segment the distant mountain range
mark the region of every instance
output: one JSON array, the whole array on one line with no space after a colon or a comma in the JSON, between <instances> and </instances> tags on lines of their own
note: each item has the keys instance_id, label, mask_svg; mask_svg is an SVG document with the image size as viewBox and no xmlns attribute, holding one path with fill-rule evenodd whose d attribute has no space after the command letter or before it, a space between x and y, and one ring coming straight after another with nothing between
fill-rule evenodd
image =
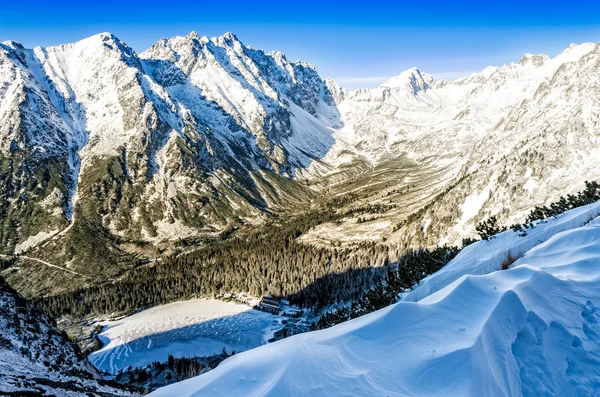
<instances>
[{"instance_id":1,"label":"distant mountain range","mask_svg":"<svg viewBox=\"0 0 600 397\"><path fill-rule=\"evenodd\" d=\"M543 55L526 55L518 62L486 70L454 81L437 81L416 69L407 70L374 89L347 91L331 80L323 80L311 64L289 61L282 53L257 50L244 45L231 32L215 39L192 34L161 40L140 55L108 32L71 44L29 50L13 41L0 43L0 253L21 255L27 265L3 271L12 285L35 285L35 294L55 293L62 288L48 272L58 272L83 284L91 279L114 279L138 260L151 260L183 240L214 235L248 224L257 225L271 216L309 208L328 198L345 197L344 208L361 208L360 216L351 215L333 224L321 224L298 238L308 244L352 246L368 240L393 246L398 250L457 242L474 234L474 224L493 214L508 225L533 207L582 188L584 180L597 178L600 161L598 141L600 45L592 43L573 45L553 59Z\"/></svg>"}]
</instances>

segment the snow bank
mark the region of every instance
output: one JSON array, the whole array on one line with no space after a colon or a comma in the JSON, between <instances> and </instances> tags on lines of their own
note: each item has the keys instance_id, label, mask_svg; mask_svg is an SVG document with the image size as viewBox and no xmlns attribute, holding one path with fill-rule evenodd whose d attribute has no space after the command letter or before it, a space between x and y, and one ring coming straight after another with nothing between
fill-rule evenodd
<instances>
[{"instance_id":1,"label":"snow bank","mask_svg":"<svg viewBox=\"0 0 600 397\"><path fill-rule=\"evenodd\" d=\"M600 205L596 204L571 211L537 227L522 239L512 232L503 233L489 242L477 243L467 248L446 268L426 280L411 296L420 302L404 301L384 309L326 330L299 335L236 355L224 361L217 369L195 378L157 390L151 396L337 396L492 396L525 395L593 396L600 390L600 290L600 219L587 223L598 211ZM509 253L521 256L507 271L494 271Z\"/></svg>"},{"instance_id":2,"label":"snow bank","mask_svg":"<svg viewBox=\"0 0 600 397\"><path fill-rule=\"evenodd\" d=\"M522 237L517 233L511 230L501 233L490 240L477 242L465 248L449 263L439 271L421 281L419 286L402 298L406 301L418 301L445 287L465 274L486 274L501 269L503 263L508 257L517 258L521 257L524 253L560 232L584 225L600 214L600 201L593 204L574 209L554 218L543 221L528 231L526 236Z\"/></svg>"}]
</instances>

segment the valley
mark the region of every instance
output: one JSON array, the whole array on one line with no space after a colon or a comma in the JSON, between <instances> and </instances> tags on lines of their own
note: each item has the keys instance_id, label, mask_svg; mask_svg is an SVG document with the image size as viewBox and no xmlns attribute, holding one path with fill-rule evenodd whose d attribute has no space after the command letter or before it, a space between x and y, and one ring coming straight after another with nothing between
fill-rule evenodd
<instances>
[{"instance_id":1,"label":"valley","mask_svg":"<svg viewBox=\"0 0 600 397\"><path fill-rule=\"evenodd\" d=\"M589 346L584 368L571 368L567 379L556 371L545 373L554 388L569 383L583 390L591 390L577 375L589 372L596 359L596 339L569 318L558 318L534 306L562 305L564 298L533 300L524 284L537 282L557 290L583 288L587 314L598 302L579 263L528 263L557 236L583 233L595 238L597 186L585 183L598 179L600 140L599 86L600 43L573 44L555 57L528 53L519 60L453 80L438 80L414 67L373 88L348 91L331 79L323 79L312 65L246 45L232 32L213 38L192 33L160 40L139 54L112 33L101 33L74 43L29 49L12 40L0 45L0 276L24 298L43 309L32 322L57 320L88 356L79 358L77 347L69 347L89 378L119 382L99 385L126 395L149 390L215 369L213 374L183 383L193 391L239 394L253 388L241 372L272 386L263 395L294 389L300 394L324 395L337 386L327 380L302 390L292 360L313 379L323 370L336 379L354 379L353 386L367 395L394 390L426 392L413 384L410 369L391 366L394 356L404 352L421 377L439 370L445 374L430 390L469 394L514 390L515 370L527 377L529 351L523 341L541 332L540 318L561 325L544 338L570 337L574 347ZM482 362L512 371L487 390L449 377L454 356L460 357L464 372L480 368ZM251 308L267 294L290 302L302 315L269 314ZM514 339L493 339L498 345L481 347L489 321L510 321ZM465 303L472 296L480 296L484 305L464 304L476 320L453 321L448 307ZM358 375L382 345L391 346L384 361L368 376ZM510 353L510 364L486 360L487 348ZM447 329L453 342L442 348L441 336L430 335L435 326ZM573 357L563 345L557 351L535 351L538 360L554 355ZM265 357L274 356L282 371L273 374ZM402 327L407 339L390 335L391 325ZM40 358L25 356L17 358L23 368ZM544 206L552 208L530 222L527 217ZM488 235L481 232L482 221L495 220ZM398 377L382 385L377 380L390 372ZM155 393L165 395L182 386L170 386ZM492 369L476 373L482 377L499 374ZM413 317L425 321L422 329L410 322ZM76 386L83 393L97 380ZM247 298L242 303L225 302L234 296ZM68 384L72 380L67 372L57 377ZM48 377L42 361L39 373ZM512 309L516 317L502 317Z\"/></svg>"},{"instance_id":2,"label":"valley","mask_svg":"<svg viewBox=\"0 0 600 397\"><path fill-rule=\"evenodd\" d=\"M298 240L309 245L355 247L366 241L385 245L393 260L409 250L446 244L460 245L463 238L475 235L474 225L492 214L509 224L520 219L532 206L547 203L595 178L596 113L590 111L595 99L593 70L599 47L594 43L573 45L556 57L526 54L519 62L488 69L454 81L439 81L413 67L374 89L347 91L331 80L323 80L307 62L289 62L282 53L267 53L247 47L233 34L212 38L192 34L162 40L140 55L110 33L103 33L76 43L29 50L14 42L2 43L3 119L8 120L2 133L2 254L20 254L66 268L74 277L56 275L65 282L45 284L47 270L28 260L17 270L5 270L2 275L28 297L46 296L117 278L148 261L182 251L192 240L198 243L264 224L274 217L319 209L326 201L342 197L349 216L332 224L317 225ZM572 79L574 73L589 74L589 79ZM478 203L466 212L461 210L466 203ZM568 104L556 109L557 100ZM104 93L99 103L96 91Z\"/></svg>"}]
</instances>

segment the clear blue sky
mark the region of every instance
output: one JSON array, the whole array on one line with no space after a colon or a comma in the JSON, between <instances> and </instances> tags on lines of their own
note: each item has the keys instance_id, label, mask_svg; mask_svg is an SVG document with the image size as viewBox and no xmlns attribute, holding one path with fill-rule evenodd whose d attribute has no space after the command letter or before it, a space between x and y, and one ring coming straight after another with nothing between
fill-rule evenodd
<instances>
[{"instance_id":1,"label":"clear blue sky","mask_svg":"<svg viewBox=\"0 0 600 397\"><path fill-rule=\"evenodd\" d=\"M553 56L573 42L600 41L600 1L480 1L386 1L374 0L337 2L305 0L253 1L191 1L187 0L155 1L87 1L44 0L12 1L2 1L0 16L0 41L12 39L30 47L71 42L104 31L111 31L140 53L160 38L186 34L195 29L200 35L217 36L229 31L233 32L247 45L267 50L280 50L293 60L302 59L315 65L323 77L332 77L348 88L377 86L386 78L414 66L439 78L453 78L494 65L516 61L525 53L546 53Z\"/></svg>"}]
</instances>

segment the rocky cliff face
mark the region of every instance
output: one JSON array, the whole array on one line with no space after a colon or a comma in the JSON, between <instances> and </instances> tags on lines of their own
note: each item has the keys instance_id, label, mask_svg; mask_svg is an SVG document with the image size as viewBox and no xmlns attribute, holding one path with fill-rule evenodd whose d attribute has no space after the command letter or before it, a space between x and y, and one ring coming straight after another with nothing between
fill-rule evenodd
<instances>
[{"instance_id":1,"label":"rocky cliff face","mask_svg":"<svg viewBox=\"0 0 600 397\"><path fill-rule=\"evenodd\" d=\"M0 378L0 393L17 396L28 395L106 396L124 396L137 395L108 384L100 376L75 345L69 341L66 334L58 329L55 323L36 307L26 301L0 278Z\"/></svg>"}]
</instances>

